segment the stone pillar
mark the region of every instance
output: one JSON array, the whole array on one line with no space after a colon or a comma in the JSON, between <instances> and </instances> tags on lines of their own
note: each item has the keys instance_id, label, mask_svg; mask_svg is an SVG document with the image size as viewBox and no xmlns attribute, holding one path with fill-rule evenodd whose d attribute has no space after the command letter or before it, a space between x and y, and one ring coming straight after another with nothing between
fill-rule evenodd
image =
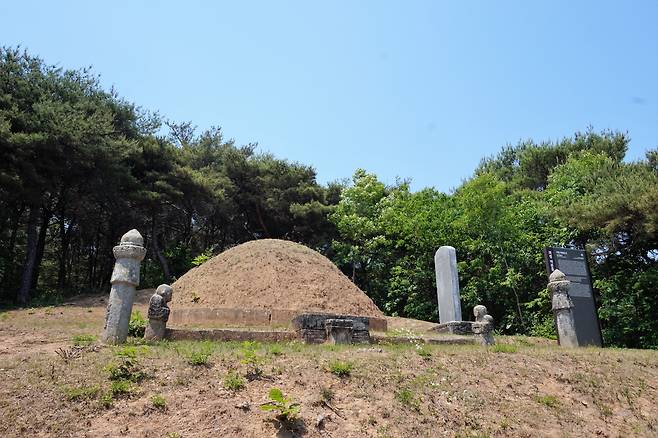
<instances>
[{"instance_id":1,"label":"stone pillar","mask_svg":"<svg viewBox=\"0 0 658 438\"><path fill-rule=\"evenodd\" d=\"M475 317L475 321L472 325L472 330L474 334L479 340L482 345L492 345L496 343L493 336L494 322L493 317L489 315L485 306L481 305L474 306L473 312Z\"/></svg>"},{"instance_id":2,"label":"stone pillar","mask_svg":"<svg viewBox=\"0 0 658 438\"><path fill-rule=\"evenodd\" d=\"M576 333L572 308L574 307L573 303L569 296L570 281L566 277L566 275L559 270L555 270L550 274L548 287L552 297L552 311L554 312L559 343L561 346L570 347L578 347L579 345Z\"/></svg>"},{"instance_id":3,"label":"stone pillar","mask_svg":"<svg viewBox=\"0 0 658 438\"><path fill-rule=\"evenodd\" d=\"M146 255L146 250L143 246L143 238L137 230L133 229L122 236L120 244L112 248L116 260L111 279L112 285L106 315L105 325L101 338L103 342L114 344L124 343L127 337L136 287L139 283L140 271L140 264Z\"/></svg>"},{"instance_id":4,"label":"stone pillar","mask_svg":"<svg viewBox=\"0 0 658 438\"><path fill-rule=\"evenodd\" d=\"M145 329L144 338L146 340L153 340L155 341L164 339L166 332L166 324L169 318L170 310L167 304L172 299L173 288L166 284L161 284L156 290L156 291L150 299L148 313L148 323Z\"/></svg>"},{"instance_id":5,"label":"stone pillar","mask_svg":"<svg viewBox=\"0 0 658 438\"><path fill-rule=\"evenodd\" d=\"M435 255L435 265L437 292L439 311L439 322L444 323L462 320L457 265L456 253L455 248L448 246L442 246L437 251Z\"/></svg>"}]
</instances>

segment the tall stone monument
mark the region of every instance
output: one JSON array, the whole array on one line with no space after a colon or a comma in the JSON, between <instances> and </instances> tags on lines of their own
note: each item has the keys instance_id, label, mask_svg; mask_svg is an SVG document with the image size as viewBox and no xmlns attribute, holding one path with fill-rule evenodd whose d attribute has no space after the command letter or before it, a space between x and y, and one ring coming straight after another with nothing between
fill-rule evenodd
<instances>
[{"instance_id":1,"label":"tall stone monument","mask_svg":"<svg viewBox=\"0 0 658 438\"><path fill-rule=\"evenodd\" d=\"M124 343L127 338L129 325L136 288L139 283L140 271L140 264L146 255L146 250L143 246L143 238L137 230L133 229L122 236L120 244L112 248L116 260L110 281L112 285L107 309L104 329L100 339L104 342L114 344Z\"/></svg>"},{"instance_id":2,"label":"tall stone monument","mask_svg":"<svg viewBox=\"0 0 658 438\"><path fill-rule=\"evenodd\" d=\"M456 252L454 247L448 246L442 246L437 251L435 255L435 266L439 314L439 320L441 324L453 321L461 321L462 319L458 278Z\"/></svg>"},{"instance_id":3,"label":"tall stone monument","mask_svg":"<svg viewBox=\"0 0 658 438\"><path fill-rule=\"evenodd\" d=\"M564 273L556 269L549 277L549 281L548 288L552 296L552 309L554 313L558 335L559 345L569 347L578 347L579 345L575 325L573 311L574 306L569 295L570 282Z\"/></svg>"}]
</instances>

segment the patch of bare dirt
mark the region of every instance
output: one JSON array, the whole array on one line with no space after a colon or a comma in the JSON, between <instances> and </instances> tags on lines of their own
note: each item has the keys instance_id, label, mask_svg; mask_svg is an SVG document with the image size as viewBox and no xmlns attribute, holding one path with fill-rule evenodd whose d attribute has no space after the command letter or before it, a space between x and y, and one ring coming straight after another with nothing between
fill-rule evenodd
<instances>
[{"instance_id":1,"label":"patch of bare dirt","mask_svg":"<svg viewBox=\"0 0 658 438\"><path fill-rule=\"evenodd\" d=\"M283 309L348 314L383 318L383 314L369 297L355 285L328 259L312 249L293 242L273 239L264 239L245 243L232 248L191 270L173 284L174 292L172 307L184 308L189 307L258 309Z\"/></svg>"}]
</instances>

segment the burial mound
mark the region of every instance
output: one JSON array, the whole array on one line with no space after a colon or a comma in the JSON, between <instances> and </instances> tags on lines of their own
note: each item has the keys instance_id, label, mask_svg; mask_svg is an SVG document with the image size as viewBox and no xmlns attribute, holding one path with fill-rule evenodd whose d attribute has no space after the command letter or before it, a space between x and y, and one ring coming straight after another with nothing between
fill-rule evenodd
<instances>
[{"instance_id":1,"label":"burial mound","mask_svg":"<svg viewBox=\"0 0 658 438\"><path fill-rule=\"evenodd\" d=\"M383 314L369 297L348 279L330 260L312 249L293 242L273 239L264 239L245 243L232 248L211 259L202 265L189 271L174 283L174 297L170 306L172 310L171 322L178 325L215 326L238 324L245 325L288 325L296 314L312 312L331 313L370 317L372 329L385 329L386 320Z\"/></svg>"}]
</instances>

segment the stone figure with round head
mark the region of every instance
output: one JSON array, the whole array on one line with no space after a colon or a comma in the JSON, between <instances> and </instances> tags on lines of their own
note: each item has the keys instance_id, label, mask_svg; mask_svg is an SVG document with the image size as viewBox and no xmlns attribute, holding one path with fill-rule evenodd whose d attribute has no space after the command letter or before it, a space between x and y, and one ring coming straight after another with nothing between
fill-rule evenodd
<instances>
[{"instance_id":1,"label":"stone figure with round head","mask_svg":"<svg viewBox=\"0 0 658 438\"><path fill-rule=\"evenodd\" d=\"M144 339L149 340L160 340L164 339L166 332L166 324L169 318L170 310L167 304L172 299L173 289L170 285L164 284L160 284L150 299L148 311L148 323L145 330Z\"/></svg>"}]
</instances>

